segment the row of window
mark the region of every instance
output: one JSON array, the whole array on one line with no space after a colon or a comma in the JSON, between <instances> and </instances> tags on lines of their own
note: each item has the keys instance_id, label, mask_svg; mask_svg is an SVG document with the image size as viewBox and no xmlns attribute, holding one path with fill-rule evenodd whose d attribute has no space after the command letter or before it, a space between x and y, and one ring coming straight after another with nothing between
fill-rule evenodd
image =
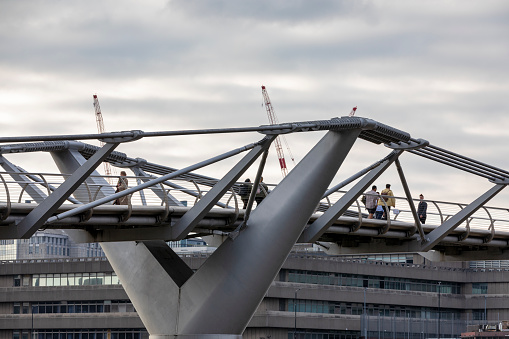
<instances>
[{"instance_id":1,"label":"row of window","mask_svg":"<svg viewBox=\"0 0 509 339\"><path fill-rule=\"evenodd\" d=\"M488 292L488 284L486 283L473 283L472 286L472 294L487 294Z\"/></svg>"},{"instance_id":2,"label":"row of window","mask_svg":"<svg viewBox=\"0 0 509 339\"><path fill-rule=\"evenodd\" d=\"M13 331L13 339L141 339L143 334L147 335L145 330L137 329L112 329L108 330L102 329L88 329L50 330L40 330L36 329L31 336L29 331Z\"/></svg>"},{"instance_id":3,"label":"row of window","mask_svg":"<svg viewBox=\"0 0 509 339\"><path fill-rule=\"evenodd\" d=\"M116 313L135 312L134 306L132 304L129 300L107 300L103 301L64 301L38 302L31 305L27 302L23 303L14 303L13 314L27 314L31 312L35 314L66 313Z\"/></svg>"},{"instance_id":4,"label":"row of window","mask_svg":"<svg viewBox=\"0 0 509 339\"><path fill-rule=\"evenodd\" d=\"M57 245L66 246L67 244L67 239L66 237L46 236L47 235L43 236L35 235L37 236L32 236L29 240L30 244L41 244L45 243Z\"/></svg>"},{"instance_id":5,"label":"row of window","mask_svg":"<svg viewBox=\"0 0 509 339\"><path fill-rule=\"evenodd\" d=\"M363 303L350 303L330 301L293 299L280 299L280 311L316 313L352 315L362 315L364 307ZM433 307L392 306L392 305L366 304L366 313L370 316L399 317L423 319L438 319L438 313L437 308ZM451 320L460 319L461 314L458 310L446 309L440 309L440 318L446 320Z\"/></svg>"},{"instance_id":6,"label":"row of window","mask_svg":"<svg viewBox=\"0 0 509 339\"><path fill-rule=\"evenodd\" d=\"M439 293L460 294L461 284L452 282L443 282L440 284L436 281L428 281L413 279L391 277L358 275L352 274L297 270L288 270L288 281L292 282L312 284L329 285L373 288L380 289L387 289L413 291L430 292Z\"/></svg>"},{"instance_id":7,"label":"row of window","mask_svg":"<svg viewBox=\"0 0 509 339\"><path fill-rule=\"evenodd\" d=\"M52 274L36 274L32 275L32 286L70 286L93 285L114 285L121 284L115 272L104 273L103 271L98 273L74 273Z\"/></svg>"},{"instance_id":8,"label":"row of window","mask_svg":"<svg viewBox=\"0 0 509 339\"><path fill-rule=\"evenodd\" d=\"M353 339L362 338L359 331L337 331L331 330L327 331L321 330L305 330L307 331L298 330L295 332L292 330L288 332L288 339ZM436 338L438 337L437 333L429 332L412 333L402 332L380 331L367 331L367 338L386 339L402 338L409 339L419 339ZM440 338L457 338L459 335L454 335L441 333ZM483 337L483 339L499 339L497 338Z\"/></svg>"},{"instance_id":9,"label":"row of window","mask_svg":"<svg viewBox=\"0 0 509 339\"><path fill-rule=\"evenodd\" d=\"M64 247L53 245L47 244L43 244L40 248L40 244L36 243L34 246L34 244L30 244L28 250L28 254L42 254L44 251L44 246L46 249L46 254L49 255L66 256L70 256L70 248L68 247Z\"/></svg>"}]
</instances>

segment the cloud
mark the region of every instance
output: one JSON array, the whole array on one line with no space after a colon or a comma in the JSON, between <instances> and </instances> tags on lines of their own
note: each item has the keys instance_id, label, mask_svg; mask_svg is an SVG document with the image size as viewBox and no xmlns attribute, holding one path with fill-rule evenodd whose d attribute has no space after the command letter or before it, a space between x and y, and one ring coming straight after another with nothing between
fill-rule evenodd
<instances>
[{"instance_id":1,"label":"cloud","mask_svg":"<svg viewBox=\"0 0 509 339\"><path fill-rule=\"evenodd\" d=\"M247 2L162 0L145 3L115 0L80 2L7 0L0 3L0 123L5 135L22 135L94 133L96 129L91 95L98 93L107 131L139 129L146 131L255 126L269 123L262 102L260 85L266 85L280 122L305 121L347 115L353 106L358 106L357 115L373 119L408 132L414 137L428 139L432 144L508 169L505 147L507 143L508 79L509 38L509 4L504 1L465 2L461 1L429 1L425 2L389 1L382 3L371 1L251 1ZM253 134L141 141L120 146L130 155L177 167L256 140L261 136ZM415 157L408 157L408 167L417 191L428 189L435 195L458 200L469 179L461 173L433 165ZM386 155L390 150L361 142L348 157L337 178L337 182ZM301 159L322 134L288 135L289 144L296 158ZM275 158L267 164L268 182L282 179ZM397 182L397 175L389 171L383 180ZM35 162L31 171L42 165ZM475 180L472 185L485 188ZM455 177L461 184L451 184ZM212 176L221 176L218 169Z\"/></svg>"}]
</instances>

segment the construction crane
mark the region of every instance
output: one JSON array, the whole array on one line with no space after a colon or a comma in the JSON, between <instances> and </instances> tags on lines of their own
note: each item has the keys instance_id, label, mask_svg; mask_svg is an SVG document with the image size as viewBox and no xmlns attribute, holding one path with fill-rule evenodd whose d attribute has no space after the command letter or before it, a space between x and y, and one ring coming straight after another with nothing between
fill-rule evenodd
<instances>
[{"instance_id":1,"label":"construction crane","mask_svg":"<svg viewBox=\"0 0 509 339\"><path fill-rule=\"evenodd\" d=\"M97 127L99 133L103 133L105 132L104 127L104 123L98 98L96 94L94 94L93 97L93 103L95 110L96 119ZM105 174L106 176L110 176L112 175L112 171L109 163L108 162L104 162L104 168ZM112 184L113 179L109 177L107 179L110 184ZM100 143L101 147L105 144L105 143L101 141Z\"/></svg>"},{"instance_id":2,"label":"construction crane","mask_svg":"<svg viewBox=\"0 0 509 339\"><path fill-rule=\"evenodd\" d=\"M349 114L350 118L352 115L353 117L357 109L357 106L355 106Z\"/></svg>"},{"instance_id":3,"label":"construction crane","mask_svg":"<svg viewBox=\"0 0 509 339\"><path fill-rule=\"evenodd\" d=\"M284 135L280 135L275 139L274 143L276 150L281 170L283 177L284 177L288 174L288 170L282 146L281 145L280 139L282 139L288 151L292 161L295 166L295 161ZM279 123L276 115L274 111L268 94L265 86L262 85L262 92L264 103L266 109L270 124L274 125Z\"/></svg>"}]
</instances>

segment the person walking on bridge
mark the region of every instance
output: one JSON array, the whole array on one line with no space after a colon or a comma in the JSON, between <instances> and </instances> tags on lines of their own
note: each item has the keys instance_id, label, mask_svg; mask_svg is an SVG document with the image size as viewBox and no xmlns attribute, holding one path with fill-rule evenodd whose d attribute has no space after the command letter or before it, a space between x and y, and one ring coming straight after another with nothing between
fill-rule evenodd
<instances>
[{"instance_id":1,"label":"person walking on bridge","mask_svg":"<svg viewBox=\"0 0 509 339\"><path fill-rule=\"evenodd\" d=\"M417 213L420 221L423 224L425 224L426 218L427 207L427 203L423 200L424 198L423 194L420 194L420 201L418 205Z\"/></svg>"},{"instance_id":2,"label":"person walking on bridge","mask_svg":"<svg viewBox=\"0 0 509 339\"><path fill-rule=\"evenodd\" d=\"M243 209L246 209L248 203L249 197L251 193L251 187L250 182L251 182L249 178L246 178L244 183L240 186L239 194L241 199L243 203Z\"/></svg>"},{"instance_id":3,"label":"person walking on bridge","mask_svg":"<svg viewBox=\"0 0 509 339\"><path fill-rule=\"evenodd\" d=\"M365 198L366 204L365 202L366 209L368 210L369 216L368 214L368 219L372 219L374 214L376 210L377 205L378 195L376 191L377 187L373 185L371 190L365 193Z\"/></svg>"},{"instance_id":4,"label":"person walking on bridge","mask_svg":"<svg viewBox=\"0 0 509 339\"><path fill-rule=\"evenodd\" d=\"M128 180L125 175L127 175L125 171L121 171L119 179L116 186L116 189L115 193L117 193L127 189L128 187ZM128 205L129 197L129 195L122 197L115 200L114 205Z\"/></svg>"},{"instance_id":5,"label":"person walking on bridge","mask_svg":"<svg viewBox=\"0 0 509 339\"><path fill-rule=\"evenodd\" d=\"M268 187L263 181L263 177L261 177L260 180L255 197L255 200L258 206L268 194Z\"/></svg>"},{"instance_id":6,"label":"person walking on bridge","mask_svg":"<svg viewBox=\"0 0 509 339\"><path fill-rule=\"evenodd\" d=\"M391 207L395 207L395 202L394 195L391 189L390 190L391 185L390 184L386 184L386 188L381 192L382 197L378 200L378 205L381 205L384 210L383 214L382 219L387 220Z\"/></svg>"}]
</instances>

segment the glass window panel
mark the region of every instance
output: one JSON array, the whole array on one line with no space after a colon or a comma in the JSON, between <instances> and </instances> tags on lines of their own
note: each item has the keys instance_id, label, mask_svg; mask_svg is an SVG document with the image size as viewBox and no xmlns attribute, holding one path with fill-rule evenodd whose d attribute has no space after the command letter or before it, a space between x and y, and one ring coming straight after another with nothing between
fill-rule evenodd
<instances>
[{"instance_id":1,"label":"glass window panel","mask_svg":"<svg viewBox=\"0 0 509 339\"><path fill-rule=\"evenodd\" d=\"M83 280L82 281L82 285L90 285L89 273L82 273Z\"/></svg>"},{"instance_id":2,"label":"glass window panel","mask_svg":"<svg viewBox=\"0 0 509 339\"><path fill-rule=\"evenodd\" d=\"M52 286L60 286L61 280L60 274L54 274L53 277L53 283L54 285Z\"/></svg>"}]
</instances>

